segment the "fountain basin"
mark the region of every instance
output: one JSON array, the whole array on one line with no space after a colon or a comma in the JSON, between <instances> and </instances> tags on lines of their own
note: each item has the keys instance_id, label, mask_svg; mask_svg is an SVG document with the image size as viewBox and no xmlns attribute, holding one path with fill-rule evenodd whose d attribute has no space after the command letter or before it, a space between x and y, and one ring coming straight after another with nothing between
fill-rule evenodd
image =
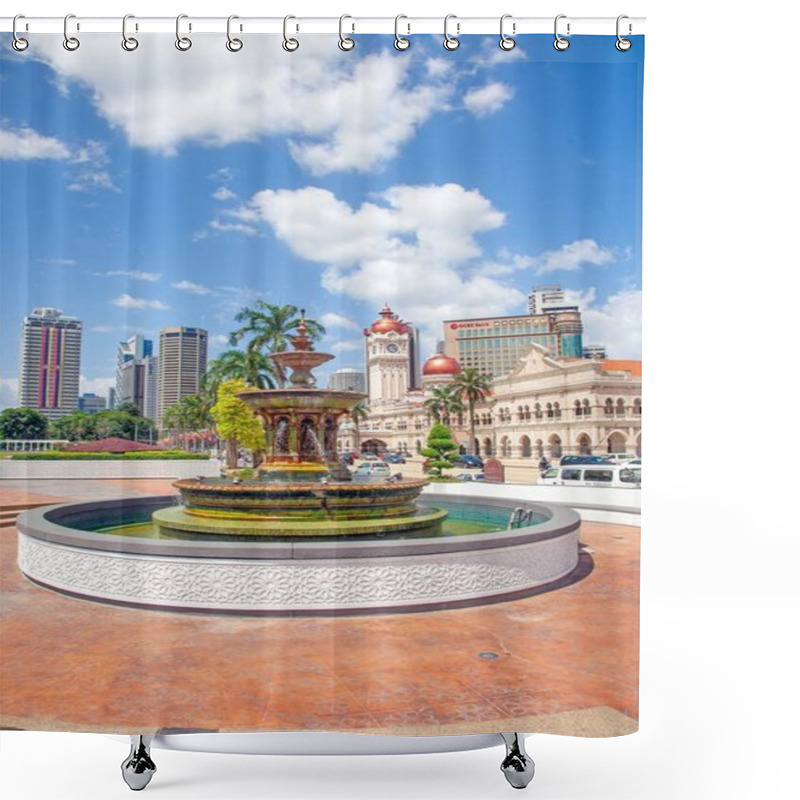
<instances>
[{"instance_id":1,"label":"fountain basin","mask_svg":"<svg viewBox=\"0 0 800 800\"><path fill-rule=\"evenodd\" d=\"M524 499L496 500L482 498L468 506L469 514L507 520L517 506L533 510L537 523L512 530L498 529L463 535L430 535L404 532L368 537L275 538L270 540L163 539L96 531L92 526L110 518L129 523L132 515L142 519L171 505L170 498L158 497L59 505L27 511L18 518L20 570L36 584L84 599L160 610L246 615L320 616L431 611L505 601L553 589L575 580L580 572L578 540L580 521L577 513L565 507L530 503ZM451 520L459 515L454 498L426 493L425 504L448 511Z\"/></svg>"}]
</instances>

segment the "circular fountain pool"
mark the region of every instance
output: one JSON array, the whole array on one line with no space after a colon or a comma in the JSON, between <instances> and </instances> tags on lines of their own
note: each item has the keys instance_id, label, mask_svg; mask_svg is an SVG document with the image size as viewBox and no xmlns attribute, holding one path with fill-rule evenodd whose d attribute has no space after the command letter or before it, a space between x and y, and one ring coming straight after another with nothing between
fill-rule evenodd
<instances>
[{"instance_id":1,"label":"circular fountain pool","mask_svg":"<svg viewBox=\"0 0 800 800\"><path fill-rule=\"evenodd\" d=\"M513 599L555 588L571 580L578 567L579 516L570 509L515 500L455 498L426 492L416 513L422 518L432 514L444 519L438 528L409 526L381 533L327 536L219 536L184 533L178 537L151 521L177 508L174 498L152 497L61 505L26 512L18 518L20 569L29 579L46 587L84 599L165 610L250 615L323 615L421 611L468 606ZM531 512L522 527L507 529L516 508Z\"/></svg>"}]
</instances>

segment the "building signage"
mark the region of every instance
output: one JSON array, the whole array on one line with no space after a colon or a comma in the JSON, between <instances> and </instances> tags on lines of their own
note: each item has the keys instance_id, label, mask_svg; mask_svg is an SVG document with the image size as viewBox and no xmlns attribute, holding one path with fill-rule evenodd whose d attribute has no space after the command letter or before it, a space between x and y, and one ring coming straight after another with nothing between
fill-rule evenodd
<instances>
[{"instance_id":1,"label":"building signage","mask_svg":"<svg viewBox=\"0 0 800 800\"><path fill-rule=\"evenodd\" d=\"M460 323L454 322L450 324L450 328L454 330L461 328L471 328L486 327L490 327L491 323L487 321L488 322L464 322Z\"/></svg>"}]
</instances>

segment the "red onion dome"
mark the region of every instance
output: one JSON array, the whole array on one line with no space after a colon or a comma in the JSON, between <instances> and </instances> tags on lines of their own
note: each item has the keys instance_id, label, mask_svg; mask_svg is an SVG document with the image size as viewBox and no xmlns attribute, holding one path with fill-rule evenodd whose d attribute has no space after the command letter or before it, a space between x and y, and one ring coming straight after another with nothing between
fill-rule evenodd
<instances>
[{"instance_id":1,"label":"red onion dome","mask_svg":"<svg viewBox=\"0 0 800 800\"><path fill-rule=\"evenodd\" d=\"M366 333L385 333L394 332L401 334L408 332L408 326L401 322L387 304L380 310L380 316L371 326Z\"/></svg>"},{"instance_id":2,"label":"red onion dome","mask_svg":"<svg viewBox=\"0 0 800 800\"><path fill-rule=\"evenodd\" d=\"M440 375L458 375L461 371L461 366L457 360L442 353L437 353L426 360L422 370L423 376Z\"/></svg>"}]
</instances>

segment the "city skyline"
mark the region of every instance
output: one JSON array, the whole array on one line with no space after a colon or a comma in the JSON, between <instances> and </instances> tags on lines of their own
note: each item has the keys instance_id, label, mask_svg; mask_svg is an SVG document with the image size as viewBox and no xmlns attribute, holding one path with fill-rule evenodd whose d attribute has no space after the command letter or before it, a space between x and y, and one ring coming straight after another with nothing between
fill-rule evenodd
<instances>
[{"instance_id":1,"label":"city skyline","mask_svg":"<svg viewBox=\"0 0 800 800\"><path fill-rule=\"evenodd\" d=\"M421 331L421 359L434 352L444 319L524 313L532 285L559 282L568 302L582 305L586 341L605 343L612 358L640 358L640 213L632 151L638 153L636 92L613 93L593 78L590 63L606 57L597 41L552 56L535 40L511 54L467 49L444 56L438 38L418 36L410 53L392 53L369 37L359 37L362 60L348 63L326 39L305 42L291 63L302 64L305 52L331 68L324 86L314 74L292 84L293 108L278 128L266 130L246 115L247 98L286 97L290 75L285 56L247 48L236 57L242 95L220 98L226 112L194 95L187 74L200 69L227 75L232 66L225 48L176 53L172 37L152 40L154 59L133 69L116 37L100 37L94 45L111 60L113 76L101 74L92 60L72 61L57 41L33 43L27 55L3 53L0 59L4 89L0 107L0 172L4 236L0 248L4 278L0 303L0 405L15 405L20 319L35 306L54 306L85 321L81 391L105 395L114 382L116 343L138 333L151 338L165 326L197 326L209 331L209 359L226 349L234 313L255 300L302 305L327 326L326 345L342 363L352 363L363 346L359 333L386 300ZM172 125L153 130L145 108L137 119L115 104L105 88L112 78L115 86L137 79L156 105L176 108ZM374 123L370 148L353 148L364 132L348 128L349 113L306 124L299 108L350 108L363 89L375 107L361 109ZM505 151L499 159L479 158L481 141L490 141L502 128ZM374 99L367 91L371 71L391 76L391 90ZM42 103L28 104L24 87L31 78L42 84ZM586 138L559 134L587 114ZM619 65L621 83L639 80L636 66ZM471 59L492 66L479 80ZM27 186L27 202L17 202L19 185ZM192 116L184 109L201 106L210 111ZM442 151L441 142L458 140L457 148ZM226 136L214 118L226 118Z\"/></svg>"}]
</instances>

